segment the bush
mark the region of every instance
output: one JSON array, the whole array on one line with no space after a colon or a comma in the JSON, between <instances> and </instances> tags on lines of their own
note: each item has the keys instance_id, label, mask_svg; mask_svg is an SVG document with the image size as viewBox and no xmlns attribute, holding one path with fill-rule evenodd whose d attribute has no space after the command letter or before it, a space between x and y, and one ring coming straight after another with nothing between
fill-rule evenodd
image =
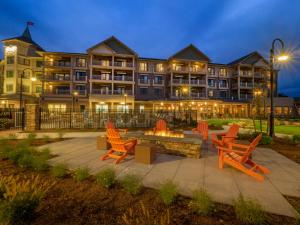
<instances>
[{"instance_id":1,"label":"bush","mask_svg":"<svg viewBox=\"0 0 300 225\"><path fill-rule=\"evenodd\" d=\"M47 160L49 159L42 156L34 156L32 161L31 162L31 166L30 168L36 171L45 171L47 170L49 166Z\"/></svg>"},{"instance_id":2,"label":"bush","mask_svg":"<svg viewBox=\"0 0 300 225\"><path fill-rule=\"evenodd\" d=\"M110 168L108 168L99 172L96 176L96 180L97 184L101 185L103 187L108 188L112 187L115 182L115 170Z\"/></svg>"},{"instance_id":3,"label":"bush","mask_svg":"<svg viewBox=\"0 0 300 225\"><path fill-rule=\"evenodd\" d=\"M54 184L47 181L41 180L39 176L25 177L16 176L12 176L6 177L2 176L0 179L0 184L2 193L2 200L0 197L0 224L19 224L28 222L34 215L35 211L38 206L40 201L44 195Z\"/></svg>"},{"instance_id":4,"label":"bush","mask_svg":"<svg viewBox=\"0 0 300 225\"><path fill-rule=\"evenodd\" d=\"M159 194L163 202L167 205L171 205L175 200L178 194L178 189L176 184L175 184L171 181L167 181L160 187Z\"/></svg>"},{"instance_id":5,"label":"bush","mask_svg":"<svg viewBox=\"0 0 300 225\"><path fill-rule=\"evenodd\" d=\"M125 175L121 181L121 184L124 189L129 193L133 195L137 195L140 191L142 186L141 178L139 176L135 175Z\"/></svg>"},{"instance_id":6,"label":"bush","mask_svg":"<svg viewBox=\"0 0 300 225\"><path fill-rule=\"evenodd\" d=\"M295 144L299 144L300 142L300 135L293 135L293 141Z\"/></svg>"},{"instance_id":7,"label":"bush","mask_svg":"<svg viewBox=\"0 0 300 225\"><path fill-rule=\"evenodd\" d=\"M7 140L1 140L0 145L1 145L0 152L0 160L5 159L7 159L9 157L9 153L13 150L13 147L7 143Z\"/></svg>"},{"instance_id":8,"label":"bush","mask_svg":"<svg viewBox=\"0 0 300 225\"><path fill-rule=\"evenodd\" d=\"M251 200L245 200L243 196L239 196L239 197L234 203L234 207L236 216L243 224L256 225L264 224L266 220L266 217L264 212L261 206L258 202Z\"/></svg>"},{"instance_id":9,"label":"bush","mask_svg":"<svg viewBox=\"0 0 300 225\"><path fill-rule=\"evenodd\" d=\"M192 199L190 203L190 207L191 207L193 211L200 215L210 215L212 212L214 208L214 204L211 197L204 189L200 189L193 192Z\"/></svg>"},{"instance_id":10,"label":"bush","mask_svg":"<svg viewBox=\"0 0 300 225\"><path fill-rule=\"evenodd\" d=\"M86 179L90 176L89 171L89 169L87 168L79 168L77 169L76 169L74 173L74 177L76 181L82 181Z\"/></svg>"},{"instance_id":11,"label":"bush","mask_svg":"<svg viewBox=\"0 0 300 225\"><path fill-rule=\"evenodd\" d=\"M262 137L261 141L259 142L263 145L270 145L272 142L272 138L271 137L264 134Z\"/></svg>"},{"instance_id":12,"label":"bush","mask_svg":"<svg viewBox=\"0 0 300 225\"><path fill-rule=\"evenodd\" d=\"M68 171L67 170L67 166L66 164L60 163L61 164L56 164L56 165L52 167L51 171L52 175L58 178L63 178L67 175Z\"/></svg>"},{"instance_id":13,"label":"bush","mask_svg":"<svg viewBox=\"0 0 300 225\"><path fill-rule=\"evenodd\" d=\"M32 145L32 144L36 138L37 135L33 133L29 133L31 134L28 134L27 139L28 144L31 145Z\"/></svg>"}]
</instances>

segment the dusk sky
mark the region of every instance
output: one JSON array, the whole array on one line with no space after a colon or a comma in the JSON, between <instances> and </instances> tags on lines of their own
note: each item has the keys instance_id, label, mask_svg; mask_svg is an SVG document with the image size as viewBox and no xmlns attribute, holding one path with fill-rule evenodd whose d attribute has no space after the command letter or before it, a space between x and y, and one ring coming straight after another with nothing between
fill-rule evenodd
<instances>
[{"instance_id":1,"label":"dusk sky","mask_svg":"<svg viewBox=\"0 0 300 225\"><path fill-rule=\"evenodd\" d=\"M292 96L300 96L300 62L299 58L300 52L300 0L253 0L249 1L243 0L177 0L169 1L159 0L139 1L121 0L117 1L111 0L45 0L41 1L33 0L0 0L0 40L20 35L23 31L27 20L35 23L31 28L32 38L45 49L51 51L85 52L88 48L108 37L114 35L134 50L142 57L167 58L190 43L194 44L211 58L214 63L227 63L246 54L256 50L260 52L264 57L268 58L272 40L278 37L284 40L288 49L293 52L293 60L287 65L281 68L279 83L280 92ZM1 45L0 59L3 54Z\"/></svg>"}]
</instances>

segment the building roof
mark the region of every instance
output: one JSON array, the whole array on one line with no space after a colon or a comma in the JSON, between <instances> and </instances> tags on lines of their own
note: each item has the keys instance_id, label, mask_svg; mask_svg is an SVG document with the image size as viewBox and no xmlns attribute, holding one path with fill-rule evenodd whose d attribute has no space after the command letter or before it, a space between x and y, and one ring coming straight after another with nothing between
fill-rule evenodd
<instances>
[{"instance_id":1,"label":"building roof","mask_svg":"<svg viewBox=\"0 0 300 225\"><path fill-rule=\"evenodd\" d=\"M176 53L169 58L170 59L179 59L186 60L203 61L211 61L208 56L207 56L196 47L192 44L189 45Z\"/></svg>"},{"instance_id":2,"label":"building roof","mask_svg":"<svg viewBox=\"0 0 300 225\"><path fill-rule=\"evenodd\" d=\"M138 55L135 52L122 42L115 37L113 36L111 36L111 37L93 46L86 51L89 51L96 48L97 47L103 44L105 45L118 54L134 55Z\"/></svg>"},{"instance_id":3,"label":"building roof","mask_svg":"<svg viewBox=\"0 0 300 225\"><path fill-rule=\"evenodd\" d=\"M155 58L141 57L139 57L139 60L143 60L156 61L167 61L167 59Z\"/></svg>"},{"instance_id":4,"label":"building roof","mask_svg":"<svg viewBox=\"0 0 300 225\"><path fill-rule=\"evenodd\" d=\"M256 51L252 52L233 61L229 63L228 64L228 65L243 64L253 65L254 64L260 60L263 60L267 65L268 63L268 62L261 54Z\"/></svg>"},{"instance_id":5,"label":"building roof","mask_svg":"<svg viewBox=\"0 0 300 225\"><path fill-rule=\"evenodd\" d=\"M37 49L39 51L44 51L44 49L39 45L35 42L33 40L31 36L31 34L28 26L27 25L22 35L20 36L15 37L2 40L2 41L17 40L21 41L34 45Z\"/></svg>"}]
</instances>

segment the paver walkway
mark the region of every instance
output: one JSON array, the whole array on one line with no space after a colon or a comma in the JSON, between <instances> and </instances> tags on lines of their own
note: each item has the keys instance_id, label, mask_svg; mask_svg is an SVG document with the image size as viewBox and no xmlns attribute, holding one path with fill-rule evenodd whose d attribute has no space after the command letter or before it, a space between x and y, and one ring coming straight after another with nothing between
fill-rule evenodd
<instances>
[{"instance_id":1,"label":"paver walkway","mask_svg":"<svg viewBox=\"0 0 300 225\"><path fill-rule=\"evenodd\" d=\"M168 179L172 180L179 185L180 194L190 196L193 190L200 188L205 188L212 196L215 201L230 204L241 194L256 199L261 203L265 210L272 213L294 217L298 216L296 211L286 200L282 195L300 197L300 165L290 160L276 152L270 149L264 148L258 148L253 155L253 159L271 170L271 174L267 175L264 182L259 182L252 178L230 167L226 167L222 170L218 169L216 151L211 148L210 145L206 145L203 151L203 158L199 159L194 159L162 154L158 154L156 161L153 165L147 165L136 163L132 157L127 159L118 165L114 164L112 159L102 161L98 158L105 153L105 150L96 150L96 137L89 138L77 138L47 145L56 156L50 160L50 164L65 163L72 169L80 167L89 167L92 174L94 174L106 167L115 167L118 179L126 174L133 173L142 176L143 180L143 184L147 187L158 188L160 184Z\"/></svg>"}]
</instances>

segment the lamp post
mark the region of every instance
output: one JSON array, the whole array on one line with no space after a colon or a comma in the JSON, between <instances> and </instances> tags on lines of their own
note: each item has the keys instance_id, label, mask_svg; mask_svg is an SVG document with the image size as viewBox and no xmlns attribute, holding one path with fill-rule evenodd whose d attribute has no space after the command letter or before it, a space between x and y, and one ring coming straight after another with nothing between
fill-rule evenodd
<instances>
[{"instance_id":1,"label":"lamp post","mask_svg":"<svg viewBox=\"0 0 300 225\"><path fill-rule=\"evenodd\" d=\"M78 94L77 90L76 92L75 90L72 94L72 112L74 112L74 109L76 97Z\"/></svg>"},{"instance_id":2,"label":"lamp post","mask_svg":"<svg viewBox=\"0 0 300 225\"><path fill-rule=\"evenodd\" d=\"M277 38L273 40L271 49L270 50L270 112L269 125L270 123L269 135L270 137L274 137L274 70L275 52L275 46L276 42L279 42L281 46L280 52L281 52L279 56L278 55L277 60L281 62L283 61L287 61L289 58L289 57L284 51L284 43L281 39Z\"/></svg>"}]
</instances>

